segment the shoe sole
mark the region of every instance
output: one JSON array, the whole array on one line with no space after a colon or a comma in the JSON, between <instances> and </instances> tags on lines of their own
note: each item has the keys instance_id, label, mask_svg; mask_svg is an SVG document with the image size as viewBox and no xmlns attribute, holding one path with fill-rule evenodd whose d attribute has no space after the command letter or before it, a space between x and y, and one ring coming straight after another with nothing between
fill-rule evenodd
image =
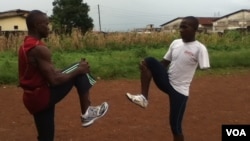
<instances>
[{"instance_id":1,"label":"shoe sole","mask_svg":"<svg viewBox=\"0 0 250 141\"><path fill-rule=\"evenodd\" d=\"M105 104L106 108L104 109L106 109L103 114L98 117L97 117L86 123L82 124L83 127L87 127L94 123L94 121L102 117L107 113L109 106L107 102L105 102ZM103 104L102 103L102 105L103 105Z\"/></svg>"},{"instance_id":2,"label":"shoe sole","mask_svg":"<svg viewBox=\"0 0 250 141\"><path fill-rule=\"evenodd\" d=\"M126 93L127 98L133 103L137 105L138 106L140 106L142 108L146 108L148 106L144 106L140 104L135 102L135 101L132 100L132 94L128 93Z\"/></svg>"}]
</instances>

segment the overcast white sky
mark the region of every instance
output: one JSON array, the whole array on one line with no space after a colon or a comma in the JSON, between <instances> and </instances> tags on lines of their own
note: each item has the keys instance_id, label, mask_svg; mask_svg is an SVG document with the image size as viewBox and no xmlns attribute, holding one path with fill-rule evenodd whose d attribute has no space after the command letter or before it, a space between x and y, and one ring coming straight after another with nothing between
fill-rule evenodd
<instances>
[{"instance_id":1,"label":"overcast white sky","mask_svg":"<svg viewBox=\"0 0 250 141\"><path fill-rule=\"evenodd\" d=\"M147 24L152 24L156 27L160 27L160 25L173 19L177 17L190 16L209 17L222 16L243 9L250 9L250 0L82 0L90 6L89 16L94 20L95 30L99 30L98 5L100 9L100 15L101 29L104 31L126 31L131 30L135 28L144 28ZM50 15L52 14L52 8L53 10L52 2L55 0L0 0L0 12L16 9L29 10L38 9Z\"/></svg>"}]
</instances>

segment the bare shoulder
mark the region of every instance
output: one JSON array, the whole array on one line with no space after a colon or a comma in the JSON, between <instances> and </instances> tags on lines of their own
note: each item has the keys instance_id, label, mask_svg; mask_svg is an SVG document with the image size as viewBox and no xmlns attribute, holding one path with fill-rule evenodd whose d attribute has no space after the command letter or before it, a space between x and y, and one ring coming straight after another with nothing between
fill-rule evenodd
<instances>
[{"instance_id":1,"label":"bare shoulder","mask_svg":"<svg viewBox=\"0 0 250 141\"><path fill-rule=\"evenodd\" d=\"M29 63L33 65L34 66L40 66L44 64L45 62L50 63L51 63L51 53L49 49L45 46L37 46L33 48L28 52L27 56L28 56Z\"/></svg>"},{"instance_id":2,"label":"bare shoulder","mask_svg":"<svg viewBox=\"0 0 250 141\"><path fill-rule=\"evenodd\" d=\"M40 59L46 59L46 60L51 58L51 53L49 49L45 46L42 46L41 45L34 47L31 51L30 49L29 56L32 57L33 57L39 60Z\"/></svg>"}]
</instances>

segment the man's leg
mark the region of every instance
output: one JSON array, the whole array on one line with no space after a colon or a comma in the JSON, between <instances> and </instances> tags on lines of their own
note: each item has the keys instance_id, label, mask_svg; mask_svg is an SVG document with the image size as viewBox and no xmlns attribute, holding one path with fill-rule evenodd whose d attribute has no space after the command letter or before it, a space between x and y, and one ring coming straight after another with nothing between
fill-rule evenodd
<instances>
[{"instance_id":1,"label":"man's leg","mask_svg":"<svg viewBox=\"0 0 250 141\"><path fill-rule=\"evenodd\" d=\"M145 61L141 61L143 62L140 62L139 66L140 70L141 90L141 94L131 95L133 94L128 93L126 94L129 100L130 100L134 103L144 108L146 108L148 104L148 93L150 84L152 77L150 70L147 67Z\"/></svg>"},{"instance_id":2,"label":"man's leg","mask_svg":"<svg viewBox=\"0 0 250 141\"><path fill-rule=\"evenodd\" d=\"M147 107L148 103L148 94L150 83L152 78L152 76L154 80L159 89L160 89L165 92L167 91L165 91L169 85L168 80L168 76L164 67L159 61L152 57L147 57L140 63L141 79L141 94L133 95L129 93L127 93L127 97L133 102L138 105L144 108Z\"/></svg>"},{"instance_id":3,"label":"man's leg","mask_svg":"<svg viewBox=\"0 0 250 141\"><path fill-rule=\"evenodd\" d=\"M33 115L34 119L38 134L38 141L53 141L54 137L54 111L55 107L54 106L50 106L50 107L40 112Z\"/></svg>"},{"instance_id":4,"label":"man's leg","mask_svg":"<svg viewBox=\"0 0 250 141\"><path fill-rule=\"evenodd\" d=\"M81 112L83 115L91 104L89 96L89 91L92 86L89 82L89 81L86 75L79 75L75 80L74 84L77 90L79 97L80 104L81 110Z\"/></svg>"},{"instance_id":5,"label":"man's leg","mask_svg":"<svg viewBox=\"0 0 250 141\"><path fill-rule=\"evenodd\" d=\"M141 93L147 100L148 98L148 93L150 84L152 77L152 75L149 69L148 69L145 61L143 61L141 62L139 68L140 66L140 70L141 74L140 72L141 87Z\"/></svg>"},{"instance_id":6,"label":"man's leg","mask_svg":"<svg viewBox=\"0 0 250 141\"><path fill-rule=\"evenodd\" d=\"M72 89L74 85L74 81L72 80L70 81L69 81L60 85L51 87L50 88L51 95L50 100L50 105L54 105L61 101L68 93L69 95L70 90Z\"/></svg>"},{"instance_id":7,"label":"man's leg","mask_svg":"<svg viewBox=\"0 0 250 141\"><path fill-rule=\"evenodd\" d=\"M54 120L55 104L57 103L65 97L73 87L73 83L72 82L68 82L61 85L53 87L50 87L50 96L49 107L40 112L37 113L33 115L35 123L38 133L38 140L41 141L53 141L54 137L54 129L55 127Z\"/></svg>"},{"instance_id":8,"label":"man's leg","mask_svg":"<svg viewBox=\"0 0 250 141\"><path fill-rule=\"evenodd\" d=\"M184 136L182 135L174 135L174 141L184 141Z\"/></svg>"},{"instance_id":9,"label":"man's leg","mask_svg":"<svg viewBox=\"0 0 250 141\"><path fill-rule=\"evenodd\" d=\"M86 127L87 126L91 125L94 121L100 118L105 115L108 109L108 105L107 102L103 102L101 105L95 106L90 106L91 104L89 96L89 90L92 86L87 75L80 75L76 78L75 83L75 85L79 95L79 97L81 108L81 112L82 126Z\"/></svg>"},{"instance_id":10,"label":"man's leg","mask_svg":"<svg viewBox=\"0 0 250 141\"><path fill-rule=\"evenodd\" d=\"M54 105L63 99L70 91L73 87L74 86L76 87L79 97L81 112L83 114L85 113L87 109L90 105L89 94L89 90L92 86L89 82L87 76L85 75L78 75L72 80L57 86L52 87L50 88L51 94L51 96L50 105Z\"/></svg>"},{"instance_id":11,"label":"man's leg","mask_svg":"<svg viewBox=\"0 0 250 141\"><path fill-rule=\"evenodd\" d=\"M184 141L184 136L182 130L182 122L184 114L186 108L186 104L188 99L188 97L181 94L175 91L175 93L172 93L170 96L170 122L172 133L173 133L174 141Z\"/></svg>"},{"instance_id":12,"label":"man's leg","mask_svg":"<svg viewBox=\"0 0 250 141\"><path fill-rule=\"evenodd\" d=\"M164 67L159 61L152 57L149 57L145 58L145 63L147 67L147 68L151 73L153 79L157 87L161 90L167 94L169 94L169 92L172 88L172 87L169 82L169 79L167 71Z\"/></svg>"},{"instance_id":13,"label":"man's leg","mask_svg":"<svg viewBox=\"0 0 250 141\"><path fill-rule=\"evenodd\" d=\"M150 71L154 80L154 81L160 90L161 90L169 95L170 103L170 122L171 128L173 135L174 141L184 141L184 137L182 131L182 121L186 106L186 104L188 97L183 95L179 93L173 88L169 82L169 77L164 68L158 61L151 57L145 59L148 69L150 69Z\"/></svg>"},{"instance_id":14,"label":"man's leg","mask_svg":"<svg viewBox=\"0 0 250 141\"><path fill-rule=\"evenodd\" d=\"M84 114L90 105L91 103L89 99L89 92L84 93L86 94L80 94L82 95L79 94L80 105L81 109L81 113Z\"/></svg>"},{"instance_id":15,"label":"man's leg","mask_svg":"<svg viewBox=\"0 0 250 141\"><path fill-rule=\"evenodd\" d=\"M90 89L92 85L88 82L88 77L87 79L86 75L78 75L72 80L60 85L56 86L50 88L51 93L51 97L50 104L52 105L57 103L63 99L70 91L73 87L74 85L77 89L78 93L80 102L81 112L84 113L85 113L90 104L89 97L89 89Z\"/></svg>"}]
</instances>

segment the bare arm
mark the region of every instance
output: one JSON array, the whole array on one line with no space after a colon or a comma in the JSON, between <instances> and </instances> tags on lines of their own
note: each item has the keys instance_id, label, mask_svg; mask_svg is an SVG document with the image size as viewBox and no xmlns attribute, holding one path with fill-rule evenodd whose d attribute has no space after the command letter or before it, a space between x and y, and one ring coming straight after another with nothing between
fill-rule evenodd
<instances>
[{"instance_id":1,"label":"bare arm","mask_svg":"<svg viewBox=\"0 0 250 141\"><path fill-rule=\"evenodd\" d=\"M88 62L84 61L86 60L81 60L78 68L74 71L70 73L66 74L59 72L54 66L51 59L52 56L51 53L47 47L41 46L37 46L31 50L28 54L28 57L29 59L32 63L35 66L40 70L42 74L51 86L52 85L58 85L63 83L67 81L80 74L88 73L89 71L89 67Z\"/></svg>"}]
</instances>

